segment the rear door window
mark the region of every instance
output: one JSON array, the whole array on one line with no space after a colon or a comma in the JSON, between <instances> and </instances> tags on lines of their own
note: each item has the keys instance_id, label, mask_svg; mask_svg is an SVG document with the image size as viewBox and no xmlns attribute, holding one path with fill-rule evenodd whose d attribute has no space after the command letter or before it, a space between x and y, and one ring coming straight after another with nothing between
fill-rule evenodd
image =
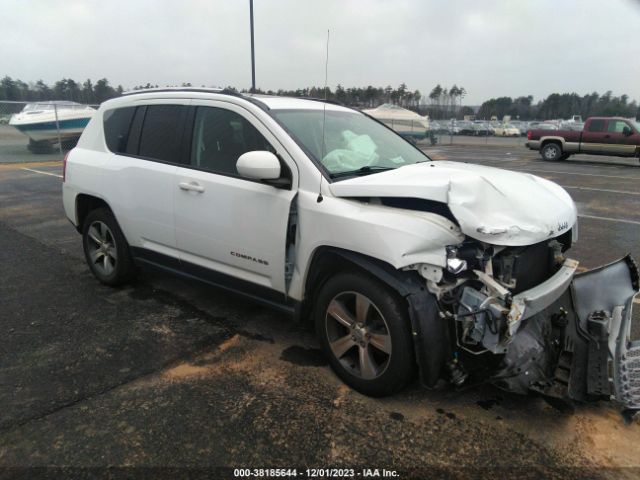
<instances>
[{"instance_id":1,"label":"rear door window","mask_svg":"<svg viewBox=\"0 0 640 480\"><path fill-rule=\"evenodd\" d=\"M182 131L187 107L182 105L148 105L146 109L139 140L138 155L150 159L172 163L179 163L180 159Z\"/></svg>"},{"instance_id":2,"label":"rear door window","mask_svg":"<svg viewBox=\"0 0 640 480\"><path fill-rule=\"evenodd\" d=\"M591 132L602 132L604 131L605 121L604 119L594 119L589 122L588 131Z\"/></svg>"},{"instance_id":3,"label":"rear door window","mask_svg":"<svg viewBox=\"0 0 640 480\"><path fill-rule=\"evenodd\" d=\"M141 106L137 107L131 123L131 125L126 146L126 153L132 155L137 155L139 150L140 136L142 128L144 118L146 111L147 106Z\"/></svg>"}]
</instances>

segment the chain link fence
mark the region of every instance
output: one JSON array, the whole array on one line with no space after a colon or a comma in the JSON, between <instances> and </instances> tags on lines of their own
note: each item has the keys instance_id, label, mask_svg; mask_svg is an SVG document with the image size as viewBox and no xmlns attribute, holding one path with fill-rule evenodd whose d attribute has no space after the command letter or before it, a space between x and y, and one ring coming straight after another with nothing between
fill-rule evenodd
<instances>
[{"instance_id":1,"label":"chain link fence","mask_svg":"<svg viewBox=\"0 0 640 480\"><path fill-rule=\"evenodd\" d=\"M519 147L524 147L529 126L527 122L517 122L505 124L501 122L477 121L443 120L429 120L429 127L424 138L417 143L422 146L442 146L463 145Z\"/></svg>"},{"instance_id":2,"label":"chain link fence","mask_svg":"<svg viewBox=\"0 0 640 480\"><path fill-rule=\"evenodd\" d=\"M438 146L462 145L479 146L483 145L494 146L501 146L510 148L519 147L524 147L529 126L528 122L516 121L511 123L492 121L469 121L452 119L448 120L428 120L424 118L415 120L404 118L385 118L381 116L377 116L370 111L364 111L370 114L408 140L422 148L426 148Z\"/></svg>"},{"instance_id":3,"label":"chain link fence","mask_svg":"<svg viewBox=\"0 0 640 480\"><path fill-rule=\"evenodd\" d=\"M98 106L65 101L19 102L11 101L0 101L0 163L35 162L61 160L66 152L75 146L80 135Z\"/></svg>"}]
</instances>

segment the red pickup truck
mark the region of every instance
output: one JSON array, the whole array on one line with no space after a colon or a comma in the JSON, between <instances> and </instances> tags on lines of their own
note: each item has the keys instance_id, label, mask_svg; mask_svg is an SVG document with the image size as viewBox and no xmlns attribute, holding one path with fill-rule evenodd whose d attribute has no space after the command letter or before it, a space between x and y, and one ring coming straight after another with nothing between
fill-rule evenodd
<instances>
[{"instance_id":1,"label":"red pickup truck","mask_svg":"<svg viewBox=\"0 0 640 480\"><path fill-rule=\"evenodd\" d=\"M640 157L640 122L617 117L589 117L585 123L582 131L562 130L547 130L533 129L528 132L526 146L530 149L539 151L543 159L549 161L564 160L573 154L581 153L588 154L633 157Z\"/></svg>"}]
</instances>

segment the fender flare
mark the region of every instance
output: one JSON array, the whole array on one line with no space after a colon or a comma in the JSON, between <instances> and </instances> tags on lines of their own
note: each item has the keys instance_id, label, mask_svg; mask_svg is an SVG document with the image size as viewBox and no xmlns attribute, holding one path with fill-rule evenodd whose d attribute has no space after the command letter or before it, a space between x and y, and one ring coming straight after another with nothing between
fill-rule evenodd
<instances>
[{"instance_id":1,"label":"fender flare","mask_svg":"<svg viewBox=\"0 0 640 480\"><path fill-rule=\"evenodd\" d=\"M420 382L427 388L433 388L439 379L443 377L444 367L452 355L449 329L447 322L439 317L440 310L434 297L426 288L426 282L414 271L401 271L382 261L346 250L332 249L334 253L372 275L392 288L407 301L416 361L418 365Z\"/></svg>"},{"instance_id":2,"label":"fender flare","mask_svg":"<svg viewBox=\"0 0 640 480\"><path fill-rule=\"evenodd\" d=\"M565 143L566 141L563 137L557 136L542 136L539 140L540 144L540 148L541 150L545 143L551 142L555 142L560 143L560 145L563 151L564 151L565 147Z\"/></svg>"},{"instance_id":3,"label":"fender flare","mask_svg":"<svg viewBox=\"0 0 640 480\"><path fill-rule=\"evenodd\" d=\"M106 200L99 195L81 192L78 192L74 199L75 220L77 224L74 224L78 233L82 233L83 221L84 217L93 209L89 207L87 211L81 211L79 202L84 201L96 208L100 205L104 205L113 213L111 206Z\"/></svg>"}]
</instances>

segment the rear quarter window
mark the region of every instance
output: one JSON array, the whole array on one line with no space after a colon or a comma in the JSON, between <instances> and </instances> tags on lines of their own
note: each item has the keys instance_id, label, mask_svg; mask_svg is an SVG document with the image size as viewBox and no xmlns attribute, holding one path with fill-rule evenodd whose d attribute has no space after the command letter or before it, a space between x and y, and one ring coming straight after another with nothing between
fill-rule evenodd
<instances>
[{"instance_id":1,"label":"rear quarter window","mask_svg":"<svg viewBox=\"0 0 640 480\"><path fill-rule=\"evenodd\" d=\"M126 149L130 127L133 117L135 111L135 107L124 107L105 111L103 118L104 132L107 148L114 153L124 153Z\"/></svg>"}]
</instances>

